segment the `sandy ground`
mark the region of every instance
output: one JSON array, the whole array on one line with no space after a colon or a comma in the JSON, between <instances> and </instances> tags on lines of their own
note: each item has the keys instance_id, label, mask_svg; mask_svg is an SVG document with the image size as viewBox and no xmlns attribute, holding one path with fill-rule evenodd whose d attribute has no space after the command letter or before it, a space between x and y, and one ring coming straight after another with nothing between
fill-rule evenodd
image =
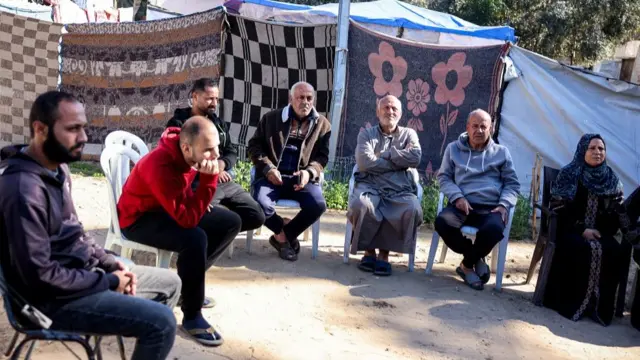
<instances>
[{"instance_id":1,"label":"sandy ground","mask_svg":"<svg viewBox=\"0 0 640 360\"><path fill-rule=\"evenodd\" d=\"M356 268L357 257L351 257L349 265L341 263L345 221L344 212L329 212L322 218L319 258L312 261L310 242L304 243L299 261L290 263L279 260L266 241L268 229L254 239L252 255L246 252L244 235L237 237L233 259L225 257L207 273L207 294L214 297L219 305L204 311L206 317L215 323L225 338L225 344L218 348L205 348L181 336L177 338L169 359L369 359L638 359L640 355L640 333L630 326L628 314L605 328L587 319L574 323L547 309L534 306L530 301L534 285L522 285L534 245L529 242L510 242L503 293L493 292L493 278L484 291L478 292L464 286L453 271L461 258L450 251L444 264L435 264L433 277L424 274L431 233L422 229L419 239L415 273L407 272L408 256L393 256L393 277L382 278L363 273ZM102 242L109 219L105 179L74 177L73 195L80 217L86 227ZM34 359L74 359L61 345L39 343ZM13 332L2 315L0 342L7 344ZM112 338L106 338L106 359L117 359L117 348ZM154 256L135 252L134 259L140 262L152 263ZM125 342L130 355L133 346L133 340ZM181 312L176 308L176 315L181 321Z\"/></svg>"}]
</instances>

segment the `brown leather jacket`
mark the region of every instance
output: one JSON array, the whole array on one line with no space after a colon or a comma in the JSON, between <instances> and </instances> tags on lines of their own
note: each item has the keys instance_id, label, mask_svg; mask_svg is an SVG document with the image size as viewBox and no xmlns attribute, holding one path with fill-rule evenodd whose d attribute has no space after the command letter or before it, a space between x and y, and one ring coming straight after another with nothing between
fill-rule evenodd
<instances>
[{"instance_id":1,"label":"brown leather jacket","mask_svg":"<svg viewBox=\"0 0 640 360\"><path fill-rule=\"evenodd\" d=\"M247 150L252 162L256 168L256 179L263 178L270 169L277 168L282 156L290 131L292 120L289 116L289 106L268 112L261 119L253 136L249 141ZM328 161L329 153L329 140L331 133L331 125L328 119L319 115L314 108L309 116L311 128L303 142L298 170L309 170L313 175L309 181L317 182Z\"/></svg>"}]
</instances>

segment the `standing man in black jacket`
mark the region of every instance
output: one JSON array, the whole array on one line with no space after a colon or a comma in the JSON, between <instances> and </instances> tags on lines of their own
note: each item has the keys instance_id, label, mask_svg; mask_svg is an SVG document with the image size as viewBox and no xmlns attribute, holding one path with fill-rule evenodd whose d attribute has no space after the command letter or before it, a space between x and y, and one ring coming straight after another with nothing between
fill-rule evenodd
<instances>
[{"instance_id":1,"label":"standing man in black jacket","mask_svg":"<svg viewBox=\"0 0 640 360\"><path fill-rule=\"evenodd\" d=\"M67 163L79 160L87 138L84 128L87 122L83 106L71 95L63 92L51 91L41 95L34 101L29 118L32 139L29 144L5 147L0 153L3 159L0 164L0 264L7 284L30 303L52 320L51 329L105 335L119 335L138 338L131 360L165 360L174 342L177 327L172 308L177 302L181 287L180 278L171 270L134 265L130 267L98 245L84 229L78 218L71 196L71 181Z\"/></svg>"},{"instance_id":2,"label":"standing man in black jacket","mask_svg":"<svg viewBox=\"0 0 640 360\"><path fill-rule=\"evenodd\" d=\"M237 161L237 151L230 138L227 124L216 115L219 98L219 88L211 79L203 78L195 81L191 93L192 107L176 109L172 118L167 122L167 127L181 127L186 120L197 115L206 117L212 121L217 128L220 138L220 144L219 148L220 158L218 159L220 171L219 176L219 183L212 202L213 207L212 212L218 212L221 219L223 218L228 222L241 221L241 231L248 231L259 228L265 222L265 216L260 206L249 193L233 180L232 170ZM197 187L198 178L197 176L192 185L193 190Z\"/></svg>"}]
</instances>

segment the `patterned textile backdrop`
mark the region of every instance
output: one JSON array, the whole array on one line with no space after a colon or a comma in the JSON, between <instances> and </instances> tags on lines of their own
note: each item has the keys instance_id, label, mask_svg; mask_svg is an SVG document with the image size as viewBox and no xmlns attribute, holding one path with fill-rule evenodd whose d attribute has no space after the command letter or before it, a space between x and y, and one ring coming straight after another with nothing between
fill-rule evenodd
<instances>
[{"instance_id":1,"label":"patterned textile backdrop","mask_svg":"<svg viewBox=\"0 0 640 360\"><path fill-rule=\"evenodd\" d=\"M499 95L503 66L501 58L508 49L508 45L457 48L426 45L399 39L370 31L351 21L350 25L346 103L339 136L338 157L352 157L356 148L358 132L363 128L378 124L375 110L376 100L387 94L396 95L402 103L403 113L400 125L414 128L419 136L422 149L421 174L429 178L439 169L445 146L464 132L467 115L476 108L482 108L494 116Z\"/></svg>"},{"instance_id":2,"label":"patterned textile backdrop","mask_svg":"<svg viewBox=\"0 0 640 360\"><path fill-rule=\"evenodd\" d=\"M304 26L284 25L257 21L229 14L227 18L229 27L225 34L226 38L224 46L224 70L221 83L222 89L222 118L230 124L230 134L234 143L238 144L240 158L246 158L245 145L253 134L260 119L266 112L285 106L288 102L288 92L290 87L298 81L308 81L316 90L316 110L326 116L329 110L333 85L333 66L336 36L336 25Z\"/></svg>"},{"instance_id":3,"label":"patterned textile backdrop","mask_svg":"<svg viewBox=\"0 0 640 360\"><path fill-rule=\"evenodd\" d=\"M59 68L58 57L58 47L62 29L62 25L24 17L0 11L0 146L24 143L28 141L30 136L28 120L30 109L35 98L40 94L50 90L55 90L57 86Z\"/></svg>"},{"instance_id":4,"label":"patterned textile backdrop","mask_svg":"<svg viewBox=\"0 0 640 360\"><path fill-rule=\"evenodd\" d=\"M67 26L68 34L63 35L61 51L62 63L62 89L78 96L85 104L89 122L88 131L89 143L102 144L107 134L116 129L129 131L139 136L147 143L156 143L176 107L186 106L189 99L189 92L194 81L203 76L219 80L219 72L224 13L222 8L177 18L144 22L124 23L79 24Z\"/></svg>"}]
</instances>

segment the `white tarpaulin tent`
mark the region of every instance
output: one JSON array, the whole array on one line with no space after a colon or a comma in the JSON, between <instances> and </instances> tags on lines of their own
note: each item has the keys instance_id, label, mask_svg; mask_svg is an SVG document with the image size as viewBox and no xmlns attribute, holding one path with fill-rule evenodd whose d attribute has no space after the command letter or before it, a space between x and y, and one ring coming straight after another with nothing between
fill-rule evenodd
<instances>
[{"instance_id":1,"label":"white tarpaulin tent","mask_svg":"<svg viewBox=\"0 0 640 360\"><path fill-rule=\"evenodd\" d=\"M226 0L149 0L149 5L154 5L179 14L186 15L190 14L204 11L212 9L223 4Z\"/></svg>"},{"instance_id":2,"label":"white tarpaulin tent","mask_svg":"<svg viewBox=\"0 0 640 360\"><path fill-rule=\"evenodd\" d=\"M22 16L31 18L35 18L46 21L51 21L52 17L51 12L51 7L19 0L0 0L0 11L14 14Z\"/></svg>"},{"instance_id":3,"label":"white tarpaulin tent","mask_svg":"<svg viewBox=\"0 0 640 360\"><path fill-rule=\"evenodd\" d=\"M585 133L600 133L606 143L608 164L619 174L625 188L625 194L630 194L640 183L640 87L623 81L611 80L592 74L574 70L555 61L518 47L513 47L510 56L517 69L518 77L510 81L505 90L498 138L500 143L508 147L513 157L523 193L529 192L536 152L541 154L544 165L559 168L571 162L579 138Z\"/></svg>"}]
</instances>

